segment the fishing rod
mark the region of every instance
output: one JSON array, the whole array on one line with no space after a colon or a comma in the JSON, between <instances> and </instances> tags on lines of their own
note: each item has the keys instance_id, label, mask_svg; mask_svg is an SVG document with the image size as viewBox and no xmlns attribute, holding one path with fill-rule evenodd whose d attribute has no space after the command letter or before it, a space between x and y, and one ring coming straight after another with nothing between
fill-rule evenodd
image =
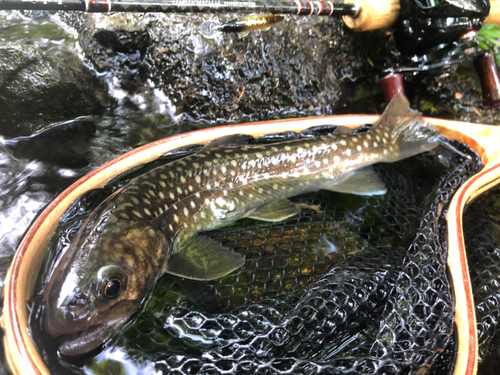
<instances>
[{"instance_id":1,"label":"fishing rod","mask_svg":"<svg viewBox=\"0 0 500 375\"><path fill-rule=\"evenodd\" d=\"M335 3L328 1L255 1L221 0L115 0L2 0L0 4L0 9L7 10L55 10L97 12L152 12L175 13L248 13L264 12L273 14L322 15L330 16L334 15L339 16L347 15L355 16L360 8L356 4Z\"/></svg>"},{"instance_id":2,"label":"fishing rod","mask_svg":"<svg viewBox=\"0 0 500 375\"><path fill-rule=\"evenodd\" d=\"M78 11L98 13L117 12L132 12L149 13L153 12L170 13L222 13L226 14L235 13L261 13L287 15L343 17L345 23L351 28L357 31L373 30L388 27L395 21L399 12L399 0L393 0L348 0L344 2L319 0L315 1L301 0L268 0L250 1L228 0L0 0L0 10L25 10Z\"/></svg>"}]
</instances>

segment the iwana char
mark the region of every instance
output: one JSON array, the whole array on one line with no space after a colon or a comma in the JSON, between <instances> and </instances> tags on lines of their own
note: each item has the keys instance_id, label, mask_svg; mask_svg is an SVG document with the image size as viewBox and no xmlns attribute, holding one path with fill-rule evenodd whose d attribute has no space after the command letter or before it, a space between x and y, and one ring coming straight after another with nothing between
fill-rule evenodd
<instances>
[{"instance_id":1,"label":"iwana char","mask_svg":"<svg viewBox=\"0 0 500 375\"><path fill-rule=\"evenodd\" d=\"M88 218L67 251L60 259L43 294L45 308L44 325L51 336L61 336L60 353L67 356L82 355L100 346L131 318L159 278L166 273L197 280L209 280L221 277L241 267L245 261L244 257L204 236L201 232L222 227L244 218L271 221L280 221L297 214L301 209L287 199L293 196L322 189L362 195L385 194L386 188L370 165L380 162L394 162L436 147L438 136L436 130L419 119L420 114L409 109L407 99L397 94L376 124L367 132L354 135L338 134L263 145L248 145L248 136L234 135L212 141L196 153L155 169L135 179L104 201Z\"/></svg>"}]
</instances>

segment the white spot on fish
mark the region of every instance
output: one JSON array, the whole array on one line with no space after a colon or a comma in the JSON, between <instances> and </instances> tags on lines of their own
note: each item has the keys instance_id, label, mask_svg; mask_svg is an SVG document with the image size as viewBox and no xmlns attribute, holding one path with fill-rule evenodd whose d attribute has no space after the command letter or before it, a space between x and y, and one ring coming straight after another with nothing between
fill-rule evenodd
<instances>
[{"instance_id":1,"label":"white spot on fish","mask_svg":"<svg viewBox=\"0 0 500 375\"><path fill-rule=\"evenodd\" d=\"M173 216L174 221L177 223L179 222L179 218L175 213Z\"/></svg>"},{"instance_id":2,"label":"white spot on fish","mask_svg":"<svg viewBox=\"0 0 500 375\"><path fill-rule=\"evenodd\" d=\"M341 163L340 162L340 158L337 154L333 159L335 164Z\"/></svg>"},{"instance_id":3,"label":"white spot on fish","mask_svg":"<svg viewBox=\"0 0 500 375\"><path fill-rule=\"evenodd\" d=\"M172 231L175 229L173 227L170 223L169 225L169 230Z\"/></svg>"},{"instance_id":4,"label":"white spot on fish","mask_svg":"<svg viewBox=\"0 0 500 375\"><path fill-rule=\"evenodd\" d=\"M202 219L206 218L206 215L204 211L201 211L200 215Z\"/></svg>"},{"instance_id":5,"label":"white spot on fish","mask_svg":"<svg viewBox=\"0 0 500 375\"><path fill-rule=\"evenodd\" d=\"M195 195L197 198L200 198L201 194L198 192L196 192Z\"/></svg>"},{"instance_id":6,"label":"white spot on fish","mask_svg":"<svg viewBox=\"0 0 500 375\"><path fill-rule=\"evenodd\" d=\"M374 141L373 143L373 147L377 147L378 145L378 143Z\"/></svg>"},{"instance_id":7,"label":"white spot on fish","mask_svg":"<svg viewBox=\"0 0 500 375\"><path fill-rule=\"evenodd\" d=\"M240 197L241 196L245 195L244 194L244 193L241 189L239 192Z\"/></svg>"},{"instance_id":8,"label":"white spot on fish","mask_svg":"<svg viewBox=\"0 0 500 375\"><path fill-rule=\"evenodd\" d=\"M362 149L362 148L359 144L357 147L358 152L359 151L363 150Z\"/></svg>"},{"instance_id":9,"label":"white spot on fish","mask_svg":"<svg viewBox=\"0 0 500 375\"><path fill-rule=\"evenodd\" d=\"M347 143L346 142L343 138L340 142L342 146L346 146Z\"/></svg>"},{"instance_id":10,"label":"white spot on fish","mask_svg":"<svg viewBox=\"0 0 500 375\"><path fill-rule=\"evenodd\" d=\"M368 148L369 146L367 141L364 141L363 144L365 148Z\"/></svg>"},{"instance_id":11,"label":"white spot on fish","mask_svg":"<svg viewBox=\"0 0 500 375\"><path fill-rule=\"evenodd\" d=\"M162 188L166 188L166 183L163 181L159 181L159 183Z\"/></svg>"},{"instance_id":12,"label":"white spot on fish","mask_svg":"<svg viewBox=\"0 0 500 375\"><path fill-rule=\"evenodd\" d=\"M188 207L184 207L183 211L184 213L184 215L188 216L189 212L190 211L186 208Z\"/></svg>"},{"instance_id":13,"label":"white spot on fish","mask_svg":"<svg viewBox=\"0 0 500 375\"><path fill-rule=\"evenodd\" d=\"M180 194L184 193L183 192L181 188L179 187L177 187L177 192Z\"/></svg>"},{"instance_id":14,"label":"white spot on fish","mask_svg":"<svg viewBox=\"0 0 500 375\"><path fill-rule=\"evenodd\" d=\"M182 183L186 183L186 179L183 175L182 177L181 175L180 180Z\"/></svg>"},{"instance_id":15,"label":"white spot on fish","mask_svg":"<svg viewBox=\"0 0 500 375\"><path fill-rule=\"evenodd\" d=\"M187 223L183 223L184 228L187 229L188 227Z\"/></svg>"},{"instance_id":16,"label":"white spot on fish","mask_svg":"<svg viewBox=\"0 0 500 375\"><path fill-rule=\"evenodd\" d=\"M215 177L218 173L219 172L215 169L213 169L212 172Z\"/></svg>"},{"instance_id":17,"label":"white spot on fish","mask_svg":"<svg viewBox=\"0 0 500 375\"><path fill-rule=\"evenodd\" d=\"M236 160L231 160L231 162L230 162L233 167L237 167L238 164Z\"/></svg>"},{"instance_id":18,"label":"white spot on fish","mask_svg":"<svg viewBox=\"0 0 500 375\"><path fill-rule=\"evenodd\" d=\"M169 197L173 200L175 200L175 196L171 191L169 194Z\"/></svg>"},{"instance_id":19,"label":"white spot on fish","mask_svg":"<svg viewBox=\"0 0 500 375\"><path fill-rule=\"evenodd\" d=\"M151 213L149 209L145 208L144 209L144 213L145 211L146 215L151 216Z\"/></svg>"},{"instance_id":20,"label":"white spot on fish","mask_svg":"<svg viewBox=\"0 0 500 375\"><path fill-rule=\"evenodd\" d=\"M315 166L316 168L320 168L321 166L321 162L318 160L315 161Z\"/></svg>"},{"instance_id":21,"label":"white spot on fish","mask_svg":"<svg viewBox=\"0 0 500 375\"><path fill-rule=\"evenodd\" d=\"M325 158L323 160L323 164L328 165L330 163L329 159Z\"/></svg>"},{"instance_id":22,"label":"white spot on fish","mask_svg":"<svg viewBox=\"0 0 500 375\"><path fill-rule=\"evenodd\" d=\"M227 172L227 168L224 166L221 167L221 172L225 174Z\"/></svg>"}]
</instances>

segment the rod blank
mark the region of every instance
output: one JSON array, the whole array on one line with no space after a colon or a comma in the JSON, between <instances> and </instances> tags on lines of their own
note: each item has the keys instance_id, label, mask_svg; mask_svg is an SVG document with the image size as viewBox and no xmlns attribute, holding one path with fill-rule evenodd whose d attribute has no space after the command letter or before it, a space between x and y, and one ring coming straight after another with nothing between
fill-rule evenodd
<instances>
[{"instance_id":1,"label":"rod blank","mask_svg":"<svg viewBox=\"0 0 500 375\"><path fill-rule=\"evenodd\" d=\"M151 0L147 1L95 0L0 0L0 10L53 10L99 12L136 12L189 13L260 13L335 16L355 16L359 10L355 4L336 3L329 1L257 1L249 2L245 1L203 0Z\"/></svg>"}]
</instances>

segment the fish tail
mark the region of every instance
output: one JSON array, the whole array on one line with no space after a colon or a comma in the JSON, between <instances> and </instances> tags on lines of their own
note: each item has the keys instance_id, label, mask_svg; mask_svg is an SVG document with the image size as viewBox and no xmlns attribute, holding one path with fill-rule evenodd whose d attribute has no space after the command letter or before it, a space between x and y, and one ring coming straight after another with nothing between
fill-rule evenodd
<instances>
[{"instance_id":1,"label":"fish tail","mask_svg":"<svg viewBox=\"0 0 500 375\"><path fill-rule=\"evenodd\" d=\"M388 139L388 145L392 147L392 151L389 156L390 161L397 161L426 151L430 151L438 145L440 140L439 133L435 128L421 119L421 113L409 107L409 103L405 96L399 93L394 96L377 123L371 129L385 139Z\"/></svg>"}]
</instances>

